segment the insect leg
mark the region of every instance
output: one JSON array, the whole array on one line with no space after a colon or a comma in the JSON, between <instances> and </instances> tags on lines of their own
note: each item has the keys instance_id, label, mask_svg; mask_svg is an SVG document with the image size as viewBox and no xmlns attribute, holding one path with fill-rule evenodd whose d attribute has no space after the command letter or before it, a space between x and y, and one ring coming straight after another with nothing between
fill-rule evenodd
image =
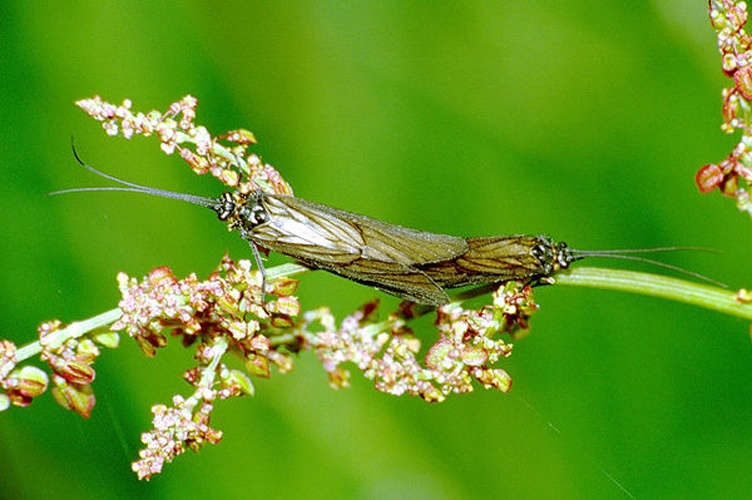
<instances>
[{"instance_id":1,"label":"insect leg","mask_svg":"<svg viewBox=\"0 0 752 500\"><path fill-rule=\"evenodd\" d=\"M265 304L266 282L266 271L262 261L261 255L257 247L253 241L249 239L249 245L251 249L258 268L261 275L261 302L263 306Z\"/></svg>"}]
</instances>

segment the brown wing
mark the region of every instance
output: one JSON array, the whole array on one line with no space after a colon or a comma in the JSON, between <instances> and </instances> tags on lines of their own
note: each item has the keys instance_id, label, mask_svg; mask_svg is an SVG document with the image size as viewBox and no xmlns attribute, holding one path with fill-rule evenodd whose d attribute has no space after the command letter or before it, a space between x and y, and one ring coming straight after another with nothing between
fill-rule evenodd
<instances>
[{"instance_id":1,"label":"brown wing","mask_svg":"<svg viewBox=\"0 0 752 500\"><path fill-rule=\"evenodd\" d=\"M296 250L303 249L310 258L340 260L343 255L387 262L397 262L407 265L451 259L465 252L469 248L463 238L426 232L402 227L294 197L265 195L261 200L270 217L270 221L253 229L252 234L257 242L273 250L293 256Z\"/></svg>"},{"instance_id":2,"label":"brown wing","mask_svg":"<svg viewBox=\"0 0 752 500\"><path fill-rule=\"evenodd\" d=\"M467 250L468 246L463 238L425 232L394 225L313 202L292 197L265 195L261 200L269 216L269 221L253 228L250 232L253 241L263 247L297 259L311 267L325 270L363 284L367 284L410 300L437 305L448 302L446 294L430 277L417 268L418 265L453 259Z\"/></svg>"},{"instance_id":3,"label":"brown wing","mask_svg":"<svg viewBox=\"0 0 752 500\"><path fill-rule=\"evenodd\" d=\"M467 238L468 250L457 258L445 261L417 266L443 288L452 288L475 284L499 282L516 279L532 279L546 274L547 270L546 263L541 261L534 250L536 247L550 245L550 241L545 237L521 235Z\"/></svg>"},{"instance_id":4,"label":"brown wing","mask_svg":"<svg viewBox=\"0 0 752 500\"><path fill-rule=\"evenodd\" d=\"M314 269L321 269L364 285L368 285L407 300L423 304L438 306L448 303L449 298L445 291L426 274L419 270L396 263L389 263L365 259L357 259L349 263L334 265L328 262L316 261L308 261L298 258L302 263Z\"/></svg>"}]
</instances>

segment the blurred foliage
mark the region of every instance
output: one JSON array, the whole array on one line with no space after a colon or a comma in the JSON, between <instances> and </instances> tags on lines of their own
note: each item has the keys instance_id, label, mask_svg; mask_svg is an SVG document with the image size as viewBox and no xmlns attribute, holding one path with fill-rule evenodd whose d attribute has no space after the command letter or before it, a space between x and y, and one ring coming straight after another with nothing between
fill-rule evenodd
<instances>
[{"instance_id":1,"label":"blurred foliage","mask_svg":"<svg viewBox=\"0 0 752 500\"><path fill-rule=\"evenodd\" d=\"M216 133L244 126L260 139L259 153L282 172L300 196L404 225L460 235L545 232L583 249L692 245L721 249L723 254L673 254L665 259L738 287L752 283L749 259L752 237L748 220L719 195L701 196L693 182L697 168L726 154L735 140L720 133L720 90L725 84L705 5L669 0L649 2L383 2L83 2L55 7L34 0L0 5L0 108L2 267L2 335L20 344L34 339L36 324L56 316L68 321L90 317L117 305L115 274L121 270L137 276L159 265L171 265L177 275L210 273L227 249L235 257L248 256L247 246L201 209L171 201L110 192L47 198L49 190L103 183L77 167L68 148L73 134L84 159L108 172L144 184L210 196L222 191L217 181L193 176L178 158L163 156L155 141L110 139L72 103L95 94L116 102L128 96L137 108L161 108L188 93L199 98L199 120ZM505 367L516 380L510 396L483 390L436 405L378 394L356 376L351 390L332 392L317 361L304 356L292 374L258 382L256 398L232 401L215 412L214 426L225 431L225 440L195 456L185 455L153 481L140 483L129 469L151 416L149 406L188 388L178 377L190 352L175 346L148 360L128 341L96 362L98 404L88 422L56 406L51 397L0 414L0 490L5 498L228 497L435 497L620 497L621 485L636 497L729 497L749 494L752 462L752 350L745 322L671 303L592 290L552 287L536 292L542 307ZM329 304L344 314L379 292L321 273L306 276L299 292L304 305ZM427 321L422 335L434 335Z\"/></svg>"}]
</instances>

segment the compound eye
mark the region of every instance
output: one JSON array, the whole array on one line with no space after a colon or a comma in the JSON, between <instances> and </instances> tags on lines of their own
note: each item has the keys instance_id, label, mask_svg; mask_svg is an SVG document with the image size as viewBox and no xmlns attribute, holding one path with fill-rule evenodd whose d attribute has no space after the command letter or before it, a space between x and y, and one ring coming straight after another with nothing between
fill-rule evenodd
<instances>
[{"instance_id":1,"label":"compound eye","mask_svg":"<svg viewBox=\"0 0 752 500\"><path fill-rule=\"evenodd\" d=\"M571 263L577 259L573 254L572 250L568 246L565 242L561 242L556 245L557 261L558 264L561 269L567 269Z\"/></svg>"},{"instance_id":2,"label":"compound eye","mask_svg":"<svg viewBox=\"0 0 752 500\"><path fill-rule=\"evenodd\" d=\"M225 192L221 196L218 204L213 208L217 213L219 220L226 220L232 216L235 212L236 208L236 204L233 198L231 193Z\"/></svg>"}]
</instances>

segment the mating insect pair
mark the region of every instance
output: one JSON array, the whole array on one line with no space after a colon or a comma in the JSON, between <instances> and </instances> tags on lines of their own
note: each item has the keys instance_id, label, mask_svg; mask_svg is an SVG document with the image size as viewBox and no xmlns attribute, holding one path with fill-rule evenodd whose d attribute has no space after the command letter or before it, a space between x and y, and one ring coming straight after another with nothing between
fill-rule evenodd
<instances>
[{"instance_id":1,"label":"mating insect pair","mask_svg":"<svg viewBox=\"0 0 752 500\"><path fill-rule=\"evenodd\" d=\"M608 256L629 259L639 259L607 251L579 251L571 249L563 242L556 243L546 236L519 235L463 238L406 228L292 196L268 194L258 191L246 194L241 192L225 193L217 199L167 191L134 184L104 173L84 163L73 150L77 161L88 170L127 187L76 188L59 191L52 194L87 191L116 191L133 192L180 200L212 209L249 243L263 278L264 270L259 249L275 251L293 258L312 269L321 269L414 302L436 306L450 302L446 289L516 280L523 280L533 284L549 282L553 274L568 267L572 262L590 256ZM664 267L675 268L667 264L655 263Z\"/></svg>"}]
</instances>

